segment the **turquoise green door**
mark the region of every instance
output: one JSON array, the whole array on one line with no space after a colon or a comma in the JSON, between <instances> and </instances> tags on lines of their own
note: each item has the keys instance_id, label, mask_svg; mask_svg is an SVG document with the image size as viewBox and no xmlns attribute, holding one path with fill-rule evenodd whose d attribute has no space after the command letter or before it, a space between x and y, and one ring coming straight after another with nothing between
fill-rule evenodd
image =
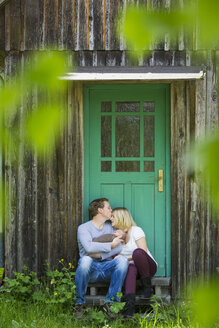
<instances>
[{"instance_id":1,"label":"turquoise green door","mask_svg":"<svg viewBox=\"0 0 219 328\"><path fill-rule=\"evenodd\" d=\"M170 276L170 215L169 152L169 85L163 84L147 85L118 85L86 86L85 91L85 122L85 181L84 185L85 193L85 216L89 215L87 211L89 202L96 198L103 197L108 198L112 208L122 206L128 208L137 224L145 231L148 247L158 263L158 269L157 276ZM163 175L163 179L159 174Z\"/></svg>"}]
</instances>

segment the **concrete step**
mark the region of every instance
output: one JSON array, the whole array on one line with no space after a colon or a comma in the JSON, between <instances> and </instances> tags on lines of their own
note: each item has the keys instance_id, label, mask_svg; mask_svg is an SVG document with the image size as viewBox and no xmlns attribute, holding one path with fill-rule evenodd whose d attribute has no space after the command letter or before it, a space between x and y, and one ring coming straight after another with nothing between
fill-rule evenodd
<instances>
[{"instance_id":1,"label":"concrete step","mask_svg":"<svg viewBox=\"0 0 219 328\"><path fill-rule=\"evenodd\" d=\"M152 281L152 286L154 290L154 295L149 299L147 299L140 297L142 288L140 280L137 280L136 289L136 304L142 305L145 304L150 304L154 298L155 294L158 299L168 303L171 301L171 278L169 277L153 277L151 283ZM88 291L86 296L86 300L87 304L99 305L103 304L104 301L103 301L107 293L107 291L109 287L109 283L90 283L88 286Z\"/></svg>"}]
</instances>

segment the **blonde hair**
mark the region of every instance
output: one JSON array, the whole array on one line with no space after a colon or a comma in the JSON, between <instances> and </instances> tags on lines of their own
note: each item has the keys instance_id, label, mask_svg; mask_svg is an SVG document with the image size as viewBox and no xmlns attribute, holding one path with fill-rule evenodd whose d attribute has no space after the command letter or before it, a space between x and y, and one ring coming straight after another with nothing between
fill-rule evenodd
<instances>
[{"instance_id":1,"label":"blonde hair","mask_svg":"<svg viewBox=\"0 0 219 328\"><path fill-rule=\"evenodd\" d=\"M118 229L125 230L123 231L128 231L132 226L136 226L136 224L133 219L131 214L126 208L118 207L120 208L115 208L112 213L114 218L115 225L114 227Z\"/></svg>"}]
</instances>

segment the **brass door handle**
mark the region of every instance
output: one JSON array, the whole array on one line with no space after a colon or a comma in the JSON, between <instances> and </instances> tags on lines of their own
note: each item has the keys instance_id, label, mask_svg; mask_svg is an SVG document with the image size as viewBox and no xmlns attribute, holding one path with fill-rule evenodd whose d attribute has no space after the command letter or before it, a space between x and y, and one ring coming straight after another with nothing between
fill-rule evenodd
<instances>
[{"instance_id":1,"label":"brass door handle","mask_svg":"<svg viewBox=\"0 0 219 328\"><path fill-rule=\"evenodd\" d=\"M159 170L158 171L158 190L159 192L163 192L163 170L161 169Z\"/></svg>"},{"instance_id":2,"label":"brass door handle","mask_svg":"<svg viewBox=\"0 0 219 328\"><path fill-rule=\"evenodd\" d=\"M159 192L163 192L163 170L161 169L159 170L158 171L158 178L155 176L150 176L151 178L155 178L158 182L158 190Z\"/></svg>"}]
</instances>

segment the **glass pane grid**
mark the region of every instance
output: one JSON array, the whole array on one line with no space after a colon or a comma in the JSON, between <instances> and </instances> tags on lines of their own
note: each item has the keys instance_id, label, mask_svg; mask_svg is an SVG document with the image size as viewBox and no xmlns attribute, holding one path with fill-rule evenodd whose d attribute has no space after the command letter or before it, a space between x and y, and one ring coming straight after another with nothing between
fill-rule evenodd
<instances>
[{"instance_id":1,"label":"glass pane grid","mask_svg":"<svg viewBox=\"0 0 219 328\"><path fill-rule=\"evenodd\" d=\"M128 115L124 117L120 117L118 116L116 117L115 128L115 138L116 156L121 157L139 157L140 153L140 117L138 116L130 116Z\"/></svg>"},{"instance_id":2,"label":"glass pane grid","mask_svg":"<svg viewBox=\"0 0 219 328\"><path fill-rule=\"evenodd\" d=\"M101 102L101 112L111 112L112 110L112 102L110 101L103 101L105 102Z\"/></svg>"},{"instance_id":3,"label":"glass pane grid","mask_svg":"<svg viewBox=\"0 0 219 328\"><path fill-rule=\"evenodd\" d=\"M155 102L153 101L144 101L143 104L143 111L146 112L155 112Z\"/></svg>"},{"instance_id":4,"label":"glass pane grid","mask_svg":"<svg viewBox=\"0 0 219 328\"><path fill-rule=\"evenodd\" d=\"M110 161L101 161L101 172L112 172L112 162Z\"/></svg>"},{"instance_id":5,"label":"glass pane grid","mask_svg":"<svg viewBox=\"0 0 219 328\"><path fill-rule=\"evenodd\" d=\"M142 161L151 161L155 160L155 157L101 157L101 160L104 161L118 160L121 161L137 161L135 160Z\"/></svg>"},{"instance_id":6,"label":"glass pane grid","mask_svg":"<svg viewBox=\"0 0 219 328\"><path fill-rule=\"evenodd\" d=\"M115 106L116 112L139 112L140 110L140 101L117 101L116 104L116 108Z\"/></svg>"},{"instance_id":7,"label":"glass pane grid","mask_svg":"<svg viewBox=\"0 0 219 328\"><path fill-rule=\"evenodd\" d=\"M112 156L112 148L111 144L112 136L112 118L109 116L102 116L101 119L101 156L104 157L108 157Z\"/></svg>"},{"instance_id":8,"label":"glass pane grid","mask_svg":"<svg viewBox=\"0 0 219 328\"><path fill-rule=\"evenodd\" d=\"M106 101L101 103L101 120L102 124L101 143L101 172L154 172L154 151L154 127L155 103L152 101L122 101L114 102Z\"/></svg>"},{"instance_id":9,"label":"glass pane grid","mask_svg":"<svg viewBox=\"0 0 219 328\"><path fill-rule=\"evenodd\" d=\"M116 161L116 172L140 172L140 162L138 161Z\"/></svg>"},{"instance_id":10,"label":"glass pane grid","mask_svg":"<svg viewBox=\"0 0 219 328\"><path fill-rule=\"evenodd\" d=\"M101 161L101 172L154 172L155 168L155 161L150 158L148 160L140 158L132 158L128 159L118 158L111 159L113 158L102 158Z\"/></svg>"}]
</instances>

